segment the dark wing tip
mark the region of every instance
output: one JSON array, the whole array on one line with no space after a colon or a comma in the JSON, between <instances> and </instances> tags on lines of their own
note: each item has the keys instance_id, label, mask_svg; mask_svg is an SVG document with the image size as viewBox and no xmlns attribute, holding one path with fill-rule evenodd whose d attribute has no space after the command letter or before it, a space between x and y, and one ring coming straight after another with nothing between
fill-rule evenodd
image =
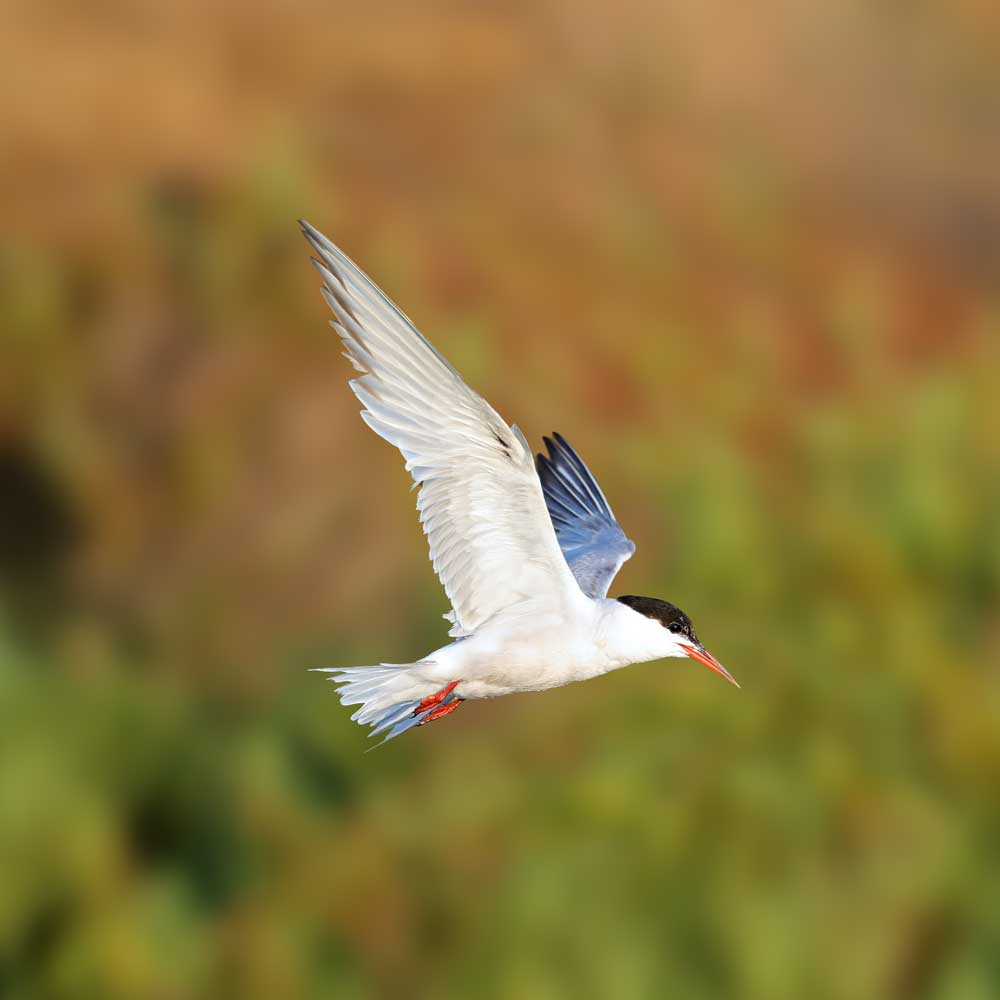
<instances>
[{"instance_id":1,"label":"dark wing tip","mask_svg":"<svg viewBox=\"0 0 1000 1000\"><path fill-rule=\"evenodd\" d=\"M554 456L553 447L553 441L549 436L543 435L542 440L548 454L537 453L536 458L536 468L550 468Z\"/></svg>"},{"instance_id":2,"label":"dark wing tip","mask_svg":"<svg viewBox=\"0 0 1000 1000\"><path fill-rule=\"evenodd\" d=\"M553 431L551 436L542 436L548 454L539 453L536 457L536 466L547 508L561 548L572 572L584 593L594 597L604 597L611 581L624 561L631 556L635 548L616 521L595 479L573 448L559 432Z\"/></svg>"},{"instance_id":3,"label":"dark wing tip","mask_svg":"<svg viewBox=\"0 0 1000 1000\"><path fill-rule=\"evenodd\" d=\"M557 458L561 458L566 462L574 466L587 478L592 478L592 476L584 463L575 450L564 437L558 432L553 432L554 443L553 448L553 455Z\"/></svg>"}]
</instances>

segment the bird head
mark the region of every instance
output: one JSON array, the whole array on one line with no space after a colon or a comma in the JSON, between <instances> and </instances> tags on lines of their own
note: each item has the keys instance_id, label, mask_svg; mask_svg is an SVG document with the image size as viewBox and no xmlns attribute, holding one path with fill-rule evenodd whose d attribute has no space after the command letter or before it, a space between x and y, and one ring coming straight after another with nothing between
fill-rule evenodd
<instances>
[{"instance_id":1,"label":"bird head","mask_svg":"<svg viewBox=\"0 0 1000 1000\"><path fill-rule=\"evenodd\" d=\"M681 609L670 603L658 599L627 595L618 597L618 601L646 618L650 623L646 628L646 640L657 657L689 657L704 665L738 687L738 683L720 662L704 648L694 631L691 620Z\"/></svg>"}]
</instances>

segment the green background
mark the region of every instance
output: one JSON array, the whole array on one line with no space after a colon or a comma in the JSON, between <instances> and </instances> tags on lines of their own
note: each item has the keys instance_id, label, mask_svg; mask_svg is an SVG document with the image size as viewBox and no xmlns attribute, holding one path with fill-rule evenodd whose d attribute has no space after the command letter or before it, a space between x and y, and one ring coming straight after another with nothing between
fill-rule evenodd
<instances>
[{"instance_id":1,"label":"green background","mask_svg":"<svg viewBox=\"0 0 1000 1000\"><path fill-rule=\"evenodd\" d=\"M391 997L993 1000L1000 988L1000 22L990 3L532 4L397 4L51 3L10 3L0 39L0 207L0 995L6 998L236 998ZM428 564L401 461L362 425L295 218L305 215L363 264L483 395L534 441L558 428L590 462L638 551L611 592L655 595L680 604L743 690L686 661L650 663L563 690L476 704L374 752L311 666L411 661L444 641L446 602Z\"/></svg>"}]
</instances>

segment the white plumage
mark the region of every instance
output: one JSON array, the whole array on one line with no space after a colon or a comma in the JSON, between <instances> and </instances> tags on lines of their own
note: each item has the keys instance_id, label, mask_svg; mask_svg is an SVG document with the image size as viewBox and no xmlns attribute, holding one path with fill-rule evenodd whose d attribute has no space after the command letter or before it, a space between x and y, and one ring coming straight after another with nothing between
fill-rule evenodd
<instances>
[{"instance_id":1,"label":"white plumage","mask_svg":"<svg viewBox=\"0 0 1000 1000\"><path fill-rule=\"evenodd\" d=\"M338 319L332 321L355 368L365 373L349 384L365 408L361 416L374 431L399 449L419 490L417 507L429 544L431 561L451 602L455 636L471 635L485 624L531 610L558 609L579 598L579 589L557 543L529 446L518 429L510 427L485 400L467 386L451 366L391 302L341 251L310 226L305 232L321 255L315 264L324 281L323 293Z\"/></svg>"},{"instance_id":2,"label":"white plumage","mask_svg":"<svg viewBox=\"0 0 1000 1000\"><path fill-rule=\"evenodd\" d=\"M414 664L331 669L345 705L361 705L353 718L390 737L451 711L462 700L554 687L646 659L694 654L679 640L688 638L707 657L688 625L690 636L670 631L665 622L604 596L613 575L635 548L618 526L595 480L569 445L558 435L537 470L527 440L470 387L409 320L347 256L309 224L302 229L318 255L314 260L346 355L360 374L350 385L364 407L362 417L374 431L399 449L419 489L417 505L434 567L451 602L452 642Z\"/></svg>"}]
</instances>

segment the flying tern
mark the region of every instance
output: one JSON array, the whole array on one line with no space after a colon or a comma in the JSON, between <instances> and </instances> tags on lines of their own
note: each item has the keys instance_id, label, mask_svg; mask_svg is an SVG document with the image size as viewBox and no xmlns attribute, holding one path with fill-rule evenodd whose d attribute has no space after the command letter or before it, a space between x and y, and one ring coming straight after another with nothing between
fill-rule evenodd
<instances>
[{"instance_id":1,"label":"flying tern","mask_svg":"<svg viewBox=\"0 0 1000 1000\"><path fill-rule=\"evenodd\" d=\"M594 477L571 445L559 433L545 439L547 454L535 457L524 435L471 388L398 307L333 243L305 221L301 229L317 255L311 259L322 279L322 292L335 317L331 321L358 376L349 383L362 405L361 417L377 434L398 448L418 489L417 510L428 540L431 561L450 601L451 642L410 664L317 668L333 675L343 705L360 706L351 718L387 740L453 712L464 701L553 688L594 677L634 663L670 657L692 658L736 685L734 678L697 638L689 617L674 604L651 597L606 597L612 579L636 548L621 528Z\"/></svg>"}]
</instances>

